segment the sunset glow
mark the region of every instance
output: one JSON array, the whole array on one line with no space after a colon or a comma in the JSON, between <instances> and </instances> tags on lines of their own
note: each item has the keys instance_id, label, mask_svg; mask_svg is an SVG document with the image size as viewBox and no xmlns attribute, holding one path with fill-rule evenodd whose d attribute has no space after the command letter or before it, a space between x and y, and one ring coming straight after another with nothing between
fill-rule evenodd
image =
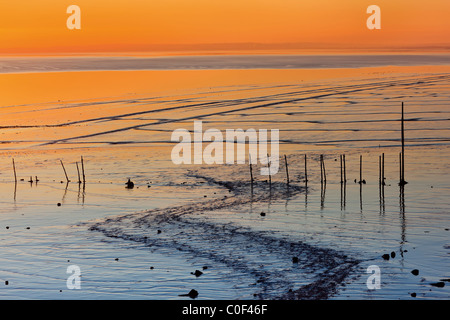
<instances>
[{"instance_id":1,"label":"sunset glow","mask_svg":"<svg viewBox=\"0 0 450 320\"><path fill-rule=\"evenodd\" d=\"M47 0L35 1L24 0L20 1L3 1L0 19L0 52L4 54L26 54L104 52L134 52L206 50L293 49L363 49L368 48L385 50L403 48L418 50L434 50L449 47L450 21L448 17L450 2L446 0L433 0L425 1L411 0L387 1L345 0L341 1L319 0L312 1L290 0L226 0L209 1L203 0L160 0L146 1L138 0L96 1L80 0L63 1ZM81 30L70 30L65 26L68 15L65 10L74 3L81 8ZM365 22L369 16L366 12L367 6L377 4L381 9L381 30L368 30Z\"/></svg>"}]
</instances>

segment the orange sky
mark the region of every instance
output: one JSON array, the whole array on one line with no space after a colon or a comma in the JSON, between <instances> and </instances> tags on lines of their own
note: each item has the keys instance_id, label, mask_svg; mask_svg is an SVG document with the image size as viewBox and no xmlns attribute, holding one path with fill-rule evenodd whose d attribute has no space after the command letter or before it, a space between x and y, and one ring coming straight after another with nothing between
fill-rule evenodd
<instances>
[{"instance_id":1,"label":"orange sky","mask_svg":"<svg viewBox=\"0 0 450 320\"><path fill-rule=\"evenodd\" d=\"M250 43L256 48L284 49L288 47L303 48L360 48L371 47L383 49L402 47L418 47L443 46L450 47L450 0L444 0L245 0L38 0L0 0L0 54L29 53L122 52L184 49L189 50L226 48L238 50L251 48ZM371 3L381 7L381 30L368 30L366 26L366 9ZM67 15L66 8L74 3L81 8L81 30L68 30L66 26Z\"/></svg>"}]
</instances>

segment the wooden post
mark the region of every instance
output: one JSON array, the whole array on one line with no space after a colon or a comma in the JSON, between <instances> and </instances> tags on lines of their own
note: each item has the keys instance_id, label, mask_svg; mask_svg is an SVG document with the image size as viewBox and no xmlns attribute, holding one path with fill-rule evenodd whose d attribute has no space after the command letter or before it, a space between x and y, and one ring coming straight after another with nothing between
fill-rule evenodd
<instances>
[{"instance_id":1,"label":"wooden post","mask_svg":"<svg viewBox=\"0 0 450 320\"><path fill-rule=\"evenodd\" d=\"M382 181L382 170L381 165L382 167L381 160L381 156L379 156L379 184L381 187Z\"/></svg>"},{"instance_id":2,"label":"wooden post","mask_svg":"<svg viewBox=\"0 0 450 320\"><path fill-rule=\"evenodd\" d=\"M252 164L250 163L249 165L250 171L251 184L253 187L253 177L252 168Z\"/></svg>"},{"instance_id":3,"label":"wooden post","mask_svg":"<svg viewBox=\"0 0 450 320\"><path fill-rule=\"evenodd\" d=\"M85 178L85 174L84 165L83 156L81 156L81 163L82 169L83 183L87 182L86 181Z\"/></svg>"},{"instance_id":4,"label":"wooden post","mask_svg":"<svg viewBox=\"0 0 450 320\"><path fill-rule=\"evenodd\" d=\"M80 172L78 164L78 162L76 162L77 171L78 175L78 182L80 185L82 181L81 180Z\"/></svg>"},{"instance_id":5,"label":"wooden post","mask_svg":"<svg viewBox=\"0 0 450 320\"><path fill-rule=\"evenodd\" d=\"M404 162L405 153L404 146L404 105L402 101L401 116L401 140L402 144L401 161L401 178L400 182L402 185L406 184L404 172L405 163Z\"/></svg>"},{"instance_id":6,"label":"wooden post","mask_svg":"<svg viewBox=\"0 0 450 320\"><path fill-rule=\"evenodd\" d=\"M343 181L343 159L341 154L340 156L340 182L342 185Z\"/></svg>"},{"instance_id":7,"label":"wooden post","mask_svg":"<svg viewBox=\"0 0 450 320\"><path fill-rule=\"evenodd\" d=\"M325 166L323 158L323 155L322 157L322 161L323 171L324 181L326 184L326 175Z\"/></svg>"},{"instance_id":8,"label":"wooden post","mask_svg":"<svg viewBox=\"0 0 450 320\"><path fill-rule=\"evenodd\" d=\"M345 153L343 156L343 161L344 177L344 181L346 184L346 166Z\"/></svg>"},{"instance_id":9,"label":"wooden post","mask_svg":"<svg viewBox=\"0 0 450 320\"><path fill-rule=\"evenodd\" d=\"M64 172L66 179L67 182L71 182L70 181L67 174L66 170L63 164L62 160L60 160L60 162L64 171Z\"/></svg>"},{"instance_id":10,"label":"wooden post","mask_svg":"<svg viewBox=\"0 0 450 320\"><path fill-rule=\"evenodd\" d=\"M287 159L286 155L284 155L285 165L287 179L287 183L288 185L290 181L289 180L289 175L288 166Z\"/></svg>"},{"instance_id":11,"label":"wooden post","mask_svg":"<svg viewBox=\"0 0 450 320\"><path fill-rule=\"evenodd\" d=\"M384 153L382 153L382 167L381 165L382 169L382 184L384 187L385 183L385 173L384 168L385 163L384 158L385 160Z\"/></svg>"},{"instance_id":12,"label":"wooden post","mask_svg":"<svg viewBox=\"0 0 450 320\"><path fill-rule=\"evenodd\" d=\"M12 159L13 167L14 175L15 179L15 183L17 183L17 178L15 165L14 158Z\"/></svg>"},{"instance_id":13,"label":"wooden post","mask_svg":"<svg viewBox=\"0 0 450 320\"><path fill-rule=\"evenodd\" d=\"M305 182L306 184L308 180L307 173L307 156L305 153L304 157L304 161L305 173Z\"/></svg>"},{"instance_id":14,"label":"wooden post","mask_svg":"<svg viewBox=\"0 0 450 320\"><path fill-rule=\"evenodd\" d=\"M269 181L269 186L271 190L271 180L270 165L270 159L268 153L267 155L268 165Z\"/></svg>"},{"instance_id":15,"label":"wooden post","mask_svg":"<svg viewBox=\"0 0 450 320\"><path fill-rule=\"evenodd\" d=\"M323 161L323 155L320 155L320 162L321 178L321 183L323 183L323 163L322 165Z\"/></svg>"},{"instance_id":16,"label":"wooden post","mask_svg":"<svg viewBox=\"0 0 450 320\"><path fill-rule=\"evenodd\" d=\"M359 183L362 184L362 155L360 155L360 178Z\"/></svg>"}]
</instances>

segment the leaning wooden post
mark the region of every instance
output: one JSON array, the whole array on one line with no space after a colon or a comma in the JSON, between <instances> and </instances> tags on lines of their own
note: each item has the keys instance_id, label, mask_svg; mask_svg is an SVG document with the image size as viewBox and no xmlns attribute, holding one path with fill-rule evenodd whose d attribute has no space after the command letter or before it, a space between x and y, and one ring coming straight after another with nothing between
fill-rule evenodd
<instances>
[{"instance_id":1,"label":"leaning wooden post","mask_svg":"<svg viewBox=\"0 0 450 320\"><path fill-rule=\"evenodd\" d=\"M323 155L320 155L320 162L321 178L321 183L323 183L323 164L322 166L323 160Z\"/></svg>"},{"instance_id":2,"label":"leaning wooden post","mask_svg":"<svg viewBox=\"0 0 450 320\"><path fill-rule=\"evenodd\" d=\"M17 183L17 178L15 165L14 158L12 159L13 167L14 175L15 179L15 183Z\"/></svg>"},{"instance_id":3,"label":"leaning wooden post","mask_svg":"<svg viewBox=\"0 0 450 320\"><path fill-rule=\"evenodd\" d=\"M284 155L285 165L287 179L287 183L288 185L290 181L289 179L289 175L288 166L287 159L286 155Z\"/></svg>"},{"instance_id":4,"label":"leaning wooden post","mask_svg":"<svg viewBox=\"0 0 450 320\"><path fill-rule=\"evenodd\" d=\"M326 184L326 175L325 166L323 158L323 155L322 157L322 161L323 171L324 181Z\"/></svg>"},{"instance_id":5,"label":"leaning wooden post","mask_svg":"<svg viewBox=\"0 0 450 320\"><path fill-rule=\"evenodd\" d=\"M78 175L78 182L80 185L82 181L81 180L80 172L78 164L78 162L76 162L77 171Z\"/></svg>"},{"instance_id":6,"label":"leaning wooden post","mask_svg":"<svg viewBox=\"0 0 450 320\"><path fill-rule=\"evenodd\" d=\"M67 182L71 182L70 181L67 174L66 170L63 164L62 160L60 160L60 162L62 166L66 179Z\"/></svg>"},{"instance_id":7,"label":"leaning wooden post","mask_svg":"<svg viewBox=\"0 0 450 320\"><path fill-rule=\"evenodd\" d=\"M251 156L249 152L249 168L250 172L251 184L252 189L253 187L253 178L252 165Z\"/></svg>"}]
</instances>

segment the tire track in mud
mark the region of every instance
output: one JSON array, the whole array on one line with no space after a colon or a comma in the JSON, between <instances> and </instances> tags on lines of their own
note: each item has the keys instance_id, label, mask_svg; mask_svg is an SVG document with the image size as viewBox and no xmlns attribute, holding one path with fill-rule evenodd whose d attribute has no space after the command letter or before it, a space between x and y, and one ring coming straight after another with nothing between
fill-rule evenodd
<instances>
[{"instance_id":1,"label":"tire track in mud","mask_svg":"<svg viewBox=\"0 0 450 320\"><path fill-rule=\"evenodd\" d=\"M195 258L207 259L211 264L226 267L233 275L239 274L255 288L254 298L259 299L326 299L336 293L342 283L357 266L360 261L334 249L316 247L303 242L276 235L272 232L258 231L228 223L215 223L203 218L205 214L246 204L279 199L305 192L304 187L289 184L289 192L284 182L273 182L270 193L266 182L257 182L253 187L253 194L249 182L235 181L221 181L213 178L191 173L189 177L206 181L209 185L221 186L229 191L230 195L222 198L183 205L108 218L102 221L89 224L89 230L103 233L107 237L136 242L156 250L161 249L179 251ZM298 259L295 263L293 257Z\"/></svg>"}]
</instances>

